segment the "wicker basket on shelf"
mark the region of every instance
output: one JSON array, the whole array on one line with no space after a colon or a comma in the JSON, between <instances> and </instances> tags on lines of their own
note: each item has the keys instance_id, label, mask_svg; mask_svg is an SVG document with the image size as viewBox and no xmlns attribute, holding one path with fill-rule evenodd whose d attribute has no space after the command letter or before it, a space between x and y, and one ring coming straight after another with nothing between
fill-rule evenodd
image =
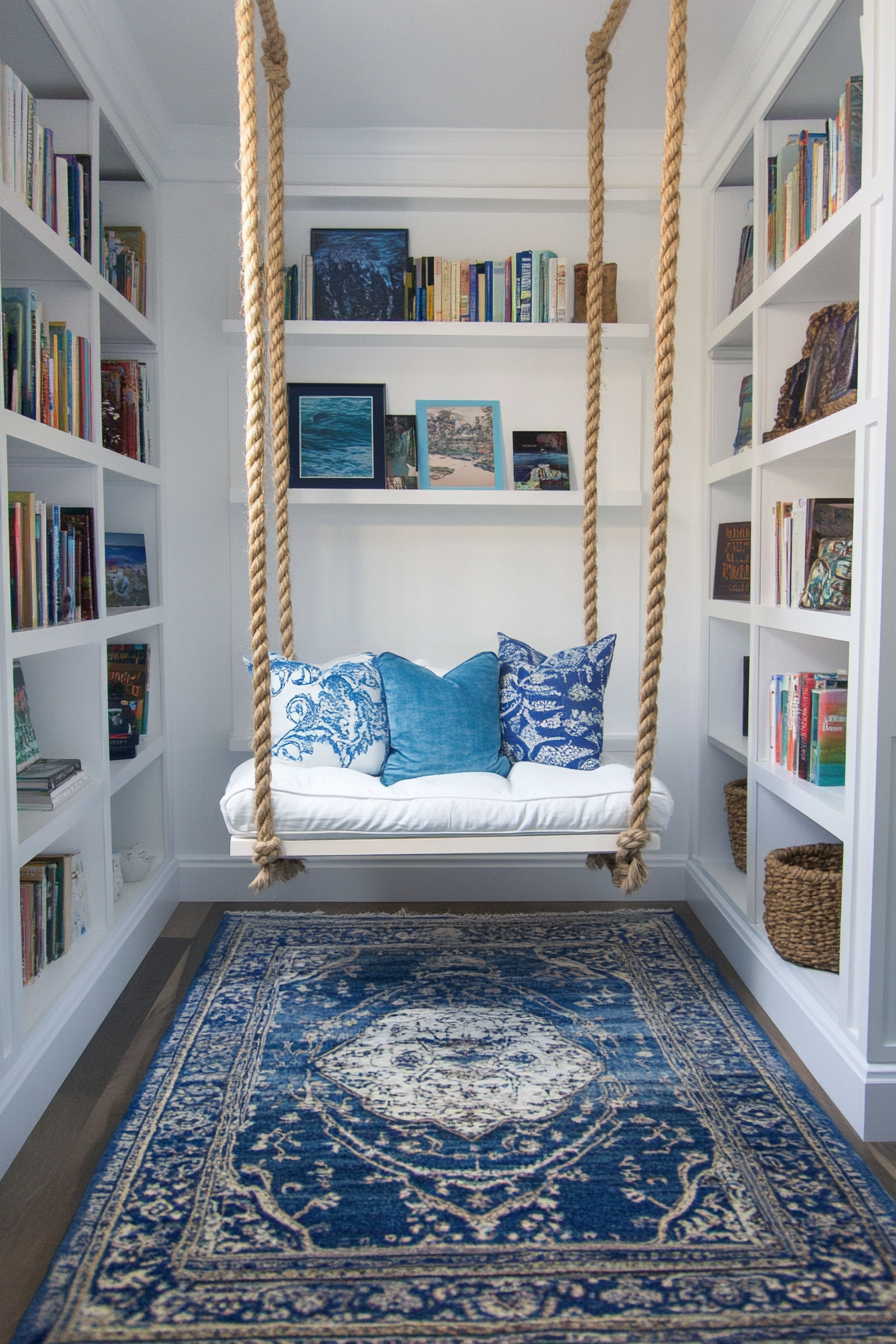
<instances>
[{"instance_id":1,"label":"wicker basket on shelf","mask_svg":"<svg viewBox=\"0 0 896 1344\"><path fill-rule=\"evenodd\" d=\"M836 973L839 969L840 923L843 849L841 844L818 843L774 850L766 856L764 925L771 944L781 957L798 965Z\"/></svg>"},{"instance_id":2,"label":"wicker basket on shelf","mask_svg":"<svg viewBox=\"0 0 896 1344\"><path fill-rule=\"evenodd\" d=\"M724 785L724 791L730 844L734 863L739 870L746 873L747 869L747 778L732 780Z\"/></svg>"}]
</instances>

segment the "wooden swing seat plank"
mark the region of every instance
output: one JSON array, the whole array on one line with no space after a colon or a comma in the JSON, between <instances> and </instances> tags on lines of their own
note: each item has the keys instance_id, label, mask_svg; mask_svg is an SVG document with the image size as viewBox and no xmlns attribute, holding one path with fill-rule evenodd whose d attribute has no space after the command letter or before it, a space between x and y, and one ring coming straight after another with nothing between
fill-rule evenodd
<instances>
[{"instance_id":1,"label":"wooden swing seat plank","mask_svg":"<svg viewBox=\"0 0 896 1344\"><path fill-rule=\"evenodd\" d=\"M404 856L410 857L501 854L516 855L615 853L618 845L619 831L592 833L532 833L524 834L387 836L383 835L316 835L281 840L281 852L287 858L306 858L340 856L373 857ZM255 836L230 836L230 857L252 857ZM647 849L654 851L660 848L659 834L652 833Z\"/></svg>"}]
</instances>

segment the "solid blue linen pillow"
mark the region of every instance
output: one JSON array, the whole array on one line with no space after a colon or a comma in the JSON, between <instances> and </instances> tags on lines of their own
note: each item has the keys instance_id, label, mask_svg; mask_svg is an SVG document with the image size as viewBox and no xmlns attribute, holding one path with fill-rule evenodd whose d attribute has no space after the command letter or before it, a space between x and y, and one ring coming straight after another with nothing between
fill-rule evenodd
<instances>
[{"instance_id":1,"label":"solid blue linen pillow","mask_svg":"<svg viewBox=\"0 0 896 1344\"><path fill-rule=\"evenodd\" d=\"M499 717L498 659L492 651L478 654L441 676L398 655L386 651L376 659L385 692L391 749L382 772L383 785L430 775L469 772L489 772L507 776L510 762L501 753L501 733Z\"/></svg>"},{"instance_id":2,"label":"solid blue linen pillow","mask_svg":"<svg viewBox=\"0 0 896 1344\"><path fill-rule=\"evenodd\" d=\"M528 645L499 633L502 749L512 762L527 761L588 771L599 767L603 741L603 699L617 636L610 634L590 645L574 647L548 657Z\"/></svg>"}]
</instances>

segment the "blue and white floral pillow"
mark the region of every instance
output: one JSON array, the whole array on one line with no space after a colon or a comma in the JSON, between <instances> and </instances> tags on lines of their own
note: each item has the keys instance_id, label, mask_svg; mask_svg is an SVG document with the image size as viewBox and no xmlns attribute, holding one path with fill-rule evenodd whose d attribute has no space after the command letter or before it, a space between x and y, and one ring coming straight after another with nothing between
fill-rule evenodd
<instances>
[{"instance_id":1,"label":"blue and white floral pillow","mask_svg":"<svg viewBox=\"0 0 896 1344\"><path fill-rule=\"evenodd\" d=\"M270 655L272 757L313 767L326 766L347 768L371 775L380 775L389 749L388 723L382 682L373 654L366 653L318 665L291 661L275 654Z\"/></svg>"},{"instance_id":2,"label":"blue and white floral pillow","mask_svg":"<svg viewBox=\"0 0 896 1344\"><path fill-rule=\"evenodd\" d=\"M524 643L499 633L501 748L512 762L525 761L582 770L599 768L603 741L603 699L617 636L610 634L592 644L568 649L548 657Z\"/></svg>"}]
</instances>

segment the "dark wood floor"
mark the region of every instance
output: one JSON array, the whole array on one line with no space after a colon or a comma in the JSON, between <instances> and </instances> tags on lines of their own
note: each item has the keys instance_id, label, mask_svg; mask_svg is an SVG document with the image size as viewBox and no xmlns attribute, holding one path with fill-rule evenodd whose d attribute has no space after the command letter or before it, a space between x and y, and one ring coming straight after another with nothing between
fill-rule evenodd
<instances>
[{"instance_id":1,"label":"dark wood floor","mask_svg":"<svg viewBox=\"0 0 896 1344\"><path fill-rule=\"evenodd\" d=\"M106 1144L125 1111L226 910L247 907L239 904L195 903L180 906L72 1070L0 1184L0 1344L7 1344L20 1318L41 1281L79 1203ZM896 1143L864 1144L809 1075L685 904L672 904L754 1017L797 1071L832 1120L890 1192L896 1196ZM437 908L451 913L594 909L591 903L526 903L522 905L457 903ZM325 906L327 913L359 913L375 910L397 910L399 905L381 903L365 906L354 904ZM271 902L269 909L322 909L319 904ZM433 905L403 905L410 912L433 913ZM604 910L623 903L600 903ZM266 908L255 901L250 908Z\"/></svg>"}]
</instances>

